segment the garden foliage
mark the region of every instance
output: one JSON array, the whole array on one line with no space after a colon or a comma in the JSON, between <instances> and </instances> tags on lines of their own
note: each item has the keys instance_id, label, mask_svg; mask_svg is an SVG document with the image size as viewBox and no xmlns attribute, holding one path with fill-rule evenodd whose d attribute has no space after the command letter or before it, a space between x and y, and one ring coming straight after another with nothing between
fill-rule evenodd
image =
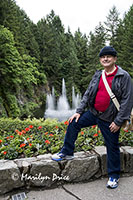
<instances>
[{"instance_id":1,"label":"garden foliage","mask_svg":"<svg viewBox=\"0 0 133 200\"><path fill-rule=\"evenodd\" d=\"M69 121L59 122L55 119L51 120L52 119L46 119L45 121L42 119L27 119L23 121L17 118L13 120L10 118L6 119L2 118L0 120L0 159L14 159L18 158L31 157L48 153L54 153L59 152L63 144L68 124ZM75 145L75 152L82 151L87 151L91 150L95 148L95 146L104 145L104 141L101 132L98 127L94 125L94 126L87 128L82 129L79 133L78 138ZM120 136L119 141L120 139L120 145L129 145L133 146L133 134L129 131L121 130Z\"/></svg>"}]
</instances>

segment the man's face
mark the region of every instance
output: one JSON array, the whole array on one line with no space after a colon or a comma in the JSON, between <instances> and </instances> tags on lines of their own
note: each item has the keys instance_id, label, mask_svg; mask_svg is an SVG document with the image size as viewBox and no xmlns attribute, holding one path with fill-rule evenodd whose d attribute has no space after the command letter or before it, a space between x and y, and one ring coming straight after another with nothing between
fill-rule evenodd
<instances>
[{"instance_id":1,"label":"man's face","mask_svg":"<svg viewBox=\"0 0 133 200\"><path fill-rule=\"evenodd\" d=\"M115 63L117 59L118 58L111 55L105 55L101 57L100 58L100 62L102 66L108 68L106 67L110 67L114 66Z\"/></svg>"}]
</instances>

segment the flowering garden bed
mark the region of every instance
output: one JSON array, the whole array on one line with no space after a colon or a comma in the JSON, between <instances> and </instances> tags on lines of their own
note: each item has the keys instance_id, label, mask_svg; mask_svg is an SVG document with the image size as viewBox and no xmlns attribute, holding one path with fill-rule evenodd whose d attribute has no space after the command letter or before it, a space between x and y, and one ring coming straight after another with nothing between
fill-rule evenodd
<instances>
[{"instance_id":1,"label":"flowering garden bed","mask_svg":"<svg viewBox=\"0 0 133 200\"><path fill-rule=\"evenodd\" d=\"M47 120L39 119L41 120L33 119L27 119L23 121L19 119L1 118L0 121L0 159L8 159L12 160L13 159L27 157L31 157L43 154L50 153L54 153L58 152L61 148L63 144L64 138L69 121L59 122L55 119L45 119ZM99 146L104 145L104 141L101 132L97 126L93 126L88 128L82 129L78 136L75 146L75 152L80 151L86 151L91 150L95 146ZM121 128L120 138L119 136L120 145L128 145L133 146L133 134L129 131L125 131Z\"/></svg>"}]
</instances>

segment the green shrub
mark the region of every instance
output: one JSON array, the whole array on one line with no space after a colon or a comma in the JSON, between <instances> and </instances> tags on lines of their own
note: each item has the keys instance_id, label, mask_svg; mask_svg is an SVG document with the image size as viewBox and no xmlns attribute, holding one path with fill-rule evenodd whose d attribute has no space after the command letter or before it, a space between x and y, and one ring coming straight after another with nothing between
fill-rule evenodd
<instances>
[{"instance_id":1,"label":"green shrub","mask_svg":"<svg viewBox=\"0 0 133 200\"><path fill-rule=\"evenodd\" d=\"M23 121L17 118L16 119L6 118L0 118L0 159L12 159L26 157L31 157L47 153L55 153L59 151L63 145L65 135L68 123L68 121L63 122L59 122L55 119L31 119L29 118ZM86 151L90 150L96 146L100 145L104 145L104 141L101 132L97 126L93 126L86 128L82 129L78 136L78 138L75 144L75 152L80 151ZM133 137L132 133L127 131L121 130L120 139L120 145L129 145L133 146Z\"/></svg>"}]
</instances>

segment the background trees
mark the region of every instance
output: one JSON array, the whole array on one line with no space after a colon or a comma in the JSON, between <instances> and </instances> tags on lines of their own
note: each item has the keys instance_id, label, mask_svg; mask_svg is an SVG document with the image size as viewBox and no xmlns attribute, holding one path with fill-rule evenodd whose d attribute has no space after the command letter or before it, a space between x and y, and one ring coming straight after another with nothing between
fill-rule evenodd
<instances>
[{"instance_id":1,"label":"background trees","mask_svg":"<svg viewBox=\"0 0 133 200\"><path fill-rule=\"evenodd\" d=\"M39 21L36 25L27 17L26 13L17 6L14 0L1 0L0 3L0 78L1 83L0 86L0 110L1 116L20 117L31 115L35 116L35 111L45 103L45 99L46 93L50 91L52 86L54 86L56 95L59 95L61 91L62 78L65 78L67 89L67 96L71 102L71 87L75 85L75 89L82 94L84 93L95 71L101 68L98 56L100 50L106 43L114 46L118 52L118 60L117 64L121 66L130 73L131 77L133 77L133 18L132 20L133 12L133 4L125 15L123 19L119 19L119 13L114 6L109 12L106 22L102 23L100 22L93 32L88 33L88 36L81 33L80 28L72 35L71 30L65 31L64 27L59 17L52 10L51 13Z\"/></svg>"},{"instance_id":2,"label":"background trees","mask_svg":"<svg viewBox=\"0 0 133 200\"><path fill-rule=\"evenodd\" d=\"M126 14L123 20L119 25L118 29L117 30L117 38L118 40L116 46L117 50L120 46L120 51L118 51L119 64L126 70L130 73L130 74L133 79L133 4L130 8L129 12Z\"/></svg>"}]
</instances>

